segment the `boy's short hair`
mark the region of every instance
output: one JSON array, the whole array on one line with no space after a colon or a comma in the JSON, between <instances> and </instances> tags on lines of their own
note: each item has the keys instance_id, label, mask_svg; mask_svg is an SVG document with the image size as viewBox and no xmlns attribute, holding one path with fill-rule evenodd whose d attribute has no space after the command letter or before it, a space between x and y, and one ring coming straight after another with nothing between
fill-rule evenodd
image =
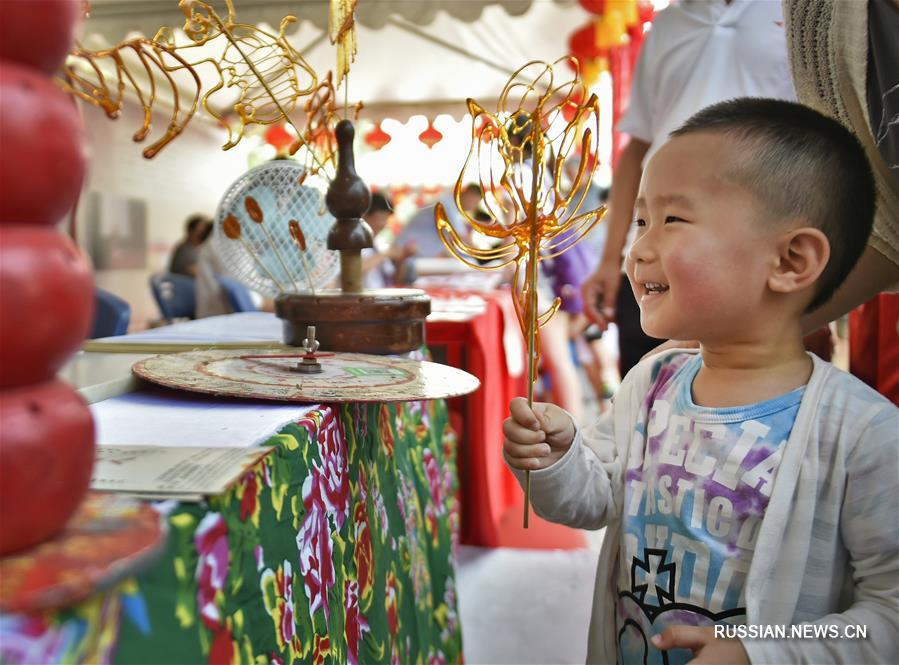
<instances>
[{"instance_id":1,"label":"boy's short hair","mask_svg":"<svg viewBox=\"0 0 899 665\"><path fill-rule=\"evenodd\" d=\"M802 105L780 100L757 98L738 98L712 105L696 113L669 136L674 137L705 131L726 133L749 144L746 159L730 167L726 175L753 192L774 216L779 218L802 217L825 234L830 244L831 257L818 281L816 294L806 310L810 312L827 302L849 273L863 252L871 232L875 208L875 187L870 166L862 146L853 134L838 122Z\"/></svg>"}]
</instances>

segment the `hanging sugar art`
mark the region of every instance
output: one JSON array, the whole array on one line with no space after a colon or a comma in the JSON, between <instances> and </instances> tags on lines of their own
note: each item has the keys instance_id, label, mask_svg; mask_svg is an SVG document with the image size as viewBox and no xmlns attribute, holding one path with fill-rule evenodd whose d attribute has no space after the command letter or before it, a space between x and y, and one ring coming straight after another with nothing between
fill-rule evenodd
<instances>
[{"instance_id":1,"label":"hanging sugar art","mask_svg":"<svg viewBox=\"0 0 899 665\"><path fill-rule=\"evenodd\" d=\"M532 405L539 358L539 329L554 315L561 303L559 297L538 313L538 262L559 256L578 242L601 220L606 208L580 212L597 160L589 158L599 129L599 105L596 97L577 76L577 61L568 57L554 63L531 61L515 72L502 90L495 112L488 111L471 98L467 101L472 120L472 140L469 154L454 188L454 200L459 212L472 229L499 244L486 250L468 243L452 226L441 203L435 207L437 231L450 253L474 269L489 270L514 265L513 296L517 318L527 342L529 387L527 404ZM490 221L478 221L462 208L461 198L466 182L475 173L483 191ZM557 82L555 73L566 60L575 70L574 77ZM563 175L565 163L577 160L576 175L567 183ZM530 474L526 472L524 527L528 526Z\"/></svg>"},{"instance_id":2,"label":"hanging sugar art","mask_svg":"<svg viewBox=\"0 0 899 665\"><path fill-rule=\"evenodd\" d=\"M303 138L291 117L301 99L317 89L318 76L285 37L285 30L298 19L285 15L275 35L256 26L237 22L232 0L226 0L227 17L221 18L209 4L196 0L180 0L179 5L185 17L182 29L189 39L189 43L176 43L172 28L162 27L152 39L138 38L127 40L109 49L92 51L76 47L71 53L62 75L63 87L76 96L103 109L110 118L116 118L122 110L126 88L133 93L143 110L143 126L133 135L136 142L143 142L150 134L152 116L161 93L164 89L171 95L172 111L164 134L144 149L143 156L150 159L182 132L201 107L228 128L229 138L223 149L228 150L239 143L247 126L287 122ZM239 125L236 129L225 122L226 112L212 103L216 96L235 89L240 91L239 99L226 109L237 117ZM205 45L224 41L222 55L216 59L208 57ZM208 90L203 90L200 69L215 72L214 83Z\"/></svg>"}]
</instances>

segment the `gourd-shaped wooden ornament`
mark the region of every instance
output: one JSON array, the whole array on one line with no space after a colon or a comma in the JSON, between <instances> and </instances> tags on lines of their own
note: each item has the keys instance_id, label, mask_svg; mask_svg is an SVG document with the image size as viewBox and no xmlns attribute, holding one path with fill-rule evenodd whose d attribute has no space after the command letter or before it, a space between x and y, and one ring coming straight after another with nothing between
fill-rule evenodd
<instances>
[{"instance_id":1,"label":"gourd-shaped wooden ornament","mask_svg":"<svg viewBox=\"0 0 899 665\"><path fill-rule=\"evenodd\" d=\"M422 290L403 288L364 289L361 250L373 247L372 230L363 218L371 203L371 193L355 169L353 149L354 127L348 119L338 122L335 129L338 161L335 175L325 197L326 207L336 219L327 236L327 248L340 252L340 289L317 290L315 294L284 294L275 300L275 313L284 320L285 343L301 347L308 325L314 325L322 349L329 351L387 354L405 353L421 348L424 343L424 322L430 311L430 299Z\"/></svg>"}]
</instances>

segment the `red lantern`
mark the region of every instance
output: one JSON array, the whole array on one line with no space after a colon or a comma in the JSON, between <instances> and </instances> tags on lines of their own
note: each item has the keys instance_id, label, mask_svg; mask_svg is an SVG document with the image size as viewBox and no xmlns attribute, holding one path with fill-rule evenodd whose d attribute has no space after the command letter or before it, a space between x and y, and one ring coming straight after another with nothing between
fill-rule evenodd
<instances>
[{"instance_id":1,"label":"red lantern","mask_svg":"<svg viewBox=\"0 0 899 665\"><path fill-rule=\"evenodd\" d=\"M264 135L265 141L274 147L280 152L291 146L295 140L294 136L287 131L283 124L270 125Z\"/></svg>"},{"instance_id":2,"label":"red lantern","mask_svg":"<svg viewBox=\"0 0 899 665\"><path fill-rule=\"evenodd\" d=\"M364 138L365 143L370 146L376 151L381 149L389 143L393 138L382 129L379 122Z\"/></svg>"},{"instance_id":3,"label":"red lantern","mask_svg":"<svg viewBox=\"0 0 899 665\"><path fill-rule=\"evenodd\" d=\"M600 15L604 13L605 9L606 0L578 0L581 7L591 13Z\"/></svg>"},{"instance_id":4,"label":"red lantern","mask_svg":"<svg viewBox=\"0 0 899 665\"><path fill-rule=\"evenodd\" d=\"M429 121L428 128L419 135L419 140L423 143L430 149L443 138L443 134L434 127L432 122Z\"/></svg>"},{"instance_id":5,"label":"red lantern","mask_svg":"<svg viewBox=\"0 0 899 665\"><path fill-rule=\"evenodd\" d=\"M590 23L571 34L569 38L569 52L581 62L598 58L601 54L597 42L597 27L595 21Z\"/></svg>"}]
</instances>

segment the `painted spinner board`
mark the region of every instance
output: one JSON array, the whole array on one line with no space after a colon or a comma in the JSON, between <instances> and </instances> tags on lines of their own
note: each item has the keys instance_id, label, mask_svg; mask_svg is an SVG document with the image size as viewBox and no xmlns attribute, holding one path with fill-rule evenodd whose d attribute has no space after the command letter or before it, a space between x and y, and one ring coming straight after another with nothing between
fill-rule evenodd
<instances>
[{"instance_id":1,"label":"painted spinner board","mask_svg":"<svg viewBox=\"0 0 899 665\"><path fill-rule=\"evenodd\" d=\"M294 369L302 356L283 357L283 351L274 351L270 354L260 353L258 349L241 350L208 350L158 355L138 362L133 367L134 373L145 380L171 388L220 396L300 402L385 402L448 398L467 394L476 390L480 384L477 378L460 369L430 362L364 354L322 354L319 359L323 372L316 374L302 374Z\"/></svg>"}]
</instances>

